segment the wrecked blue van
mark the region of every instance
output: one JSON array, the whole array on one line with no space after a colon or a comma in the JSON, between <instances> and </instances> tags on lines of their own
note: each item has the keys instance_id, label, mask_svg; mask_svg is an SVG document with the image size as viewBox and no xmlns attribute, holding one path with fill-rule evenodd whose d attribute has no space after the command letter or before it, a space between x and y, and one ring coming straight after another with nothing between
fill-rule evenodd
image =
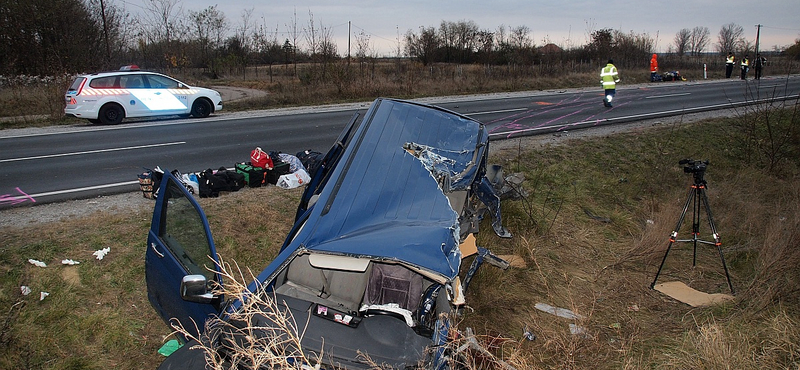
<instances>
[{"instance_id":1,"label":"wrecked blue van","mask_svg":"<svg viewBox=\"0 0 800 370\"><path fill-rule=\"evenodd\" d=\"M302 194L293 225L277 256L248 287L252 294L269 295L302 326L301 351L319 362L298 364L296 368L365 369L378 365L396 369L447 369L449 365L447 344L452 317L464 306L464 292L476 270L484 261L507 269L507 263L473 243L481 217L489 213L495 233L501 237L511 237L500 221L500 201L486 175L488 136L483 123L437 107L406 101L378 98L362 117L356 114L333 145ZM167 323L181 322L185 328L196 328L192 335L201 334L208 318L224 318L242 307L239 301L217 294L209 288L222 285L214 242L205 215L196 201L172 175L166 170L155 206L146 252L146 279L149 302ZM207 336L214 354L188 343L166 358L159 369L206 369L206 356L226 357L225 332ZM471 265L461 268L465 256L473 255ZM257 325L270 325L264 319Z\"/></svg>"}]
</instances>

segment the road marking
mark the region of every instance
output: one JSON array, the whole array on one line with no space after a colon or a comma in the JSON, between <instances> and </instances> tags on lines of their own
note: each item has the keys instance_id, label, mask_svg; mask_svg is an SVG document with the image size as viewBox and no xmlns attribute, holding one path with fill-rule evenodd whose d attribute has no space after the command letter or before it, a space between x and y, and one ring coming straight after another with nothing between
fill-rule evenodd
<instances>
[{"instance_id":1,"label":"road marking","mask_svg":"<svg viewBox=\"0 0 800 370\"><path fill-rule=\"evenodd\" d=\"M101 189L115 187L132 185L139 184L138 180L133 180L135 181L130 181L115 183L92 186L85 187L72 189L68 189L49 192L40 193L36 194L30 194L31 197L36 198L47 196L57 195L84 191Z\"/></svg>"},{"instance_id":2,"label":"road marking","mask_svg":"<svg viewBox=\"0 0 800 370\"><path fill-rule=\"evenodd\" d=\"M136 146L116 148L105 149L86 151L67 153L46 155L5 159L0 159L0 163L39 159L61 157L79 155L100 153L118 151L139 149L157 147L186 144L186 142L182 141L180 142L173 142L169 143L155 144Z\"/></svg>"},{"instance_id":3,"label":"road marking","mask_svg":"<svg viewBox=\"0 0 800 370\"><path fill-rule=\"evenodd\" d=\"M496 111L476 112L475 113L463 114L466 116L484 115L487 114L506 113L510 112L523 111L528 110L528 108L513 108L515 109L500 110Z\"/></svg>"},{"instance_id":4,"label":"road marking","mask_svg":"<svg viewBox=\"0 0 800 370\"><path fill-rule=\"evenodd\" d=\"M691 95L691 93L680 93L678 94L670 94L666 95L650 96L644 98L646 99L654 99L663 98L680 96Z\"/></svg>"}]
</instances>

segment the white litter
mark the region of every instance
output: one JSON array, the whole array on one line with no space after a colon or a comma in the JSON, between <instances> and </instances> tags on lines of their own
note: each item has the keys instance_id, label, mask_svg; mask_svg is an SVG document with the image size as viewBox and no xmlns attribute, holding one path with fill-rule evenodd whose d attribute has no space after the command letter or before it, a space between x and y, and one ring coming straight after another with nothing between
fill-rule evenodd
<instances>
[{"instance_id":1,"label":"white litter","mask_svg":"<svg viewBox=\"0 0 800 370\"><path fill-rule=\"evenodd\" d=\"M79 261L75 261L71 259L65 259L60 262L64 265L76 265L81 263Z\"/></svg>"},{"instance_id":2,"label":"white litter","mask_svg":"<svg viewBox=\"0 0 800 370\"><path fill-rule=\"evenodd\" d=\"M46 263L44 263L44 262L32 259L28 259L28 262L33 265L35 266L44 268L47 267Z\"/></svg>"},{"instance_id":3,"label":"white litter","mask_svg":"<svg viewBox=\"0 0 800 370\"><path fill-rule=\"evenodd\" d=\"M45 298L46 297L50 295L50 293L46 292L40 292L40 301L44 300Z\"/></svg>"},{"instance_id":4,"label":"white litter","mask_svg":"<svg viewBox=\"0 0 800 370\"><path fill-rule=\"evenodd\" d=\"M584 318L580 315L575 313L570 310L562 308L554 307L548 304L544 303L536 303L535 308L541 311L555 315L563 318L572 319L581 319Z\"/></svg>"},{"instance_id":5,"label":"white litter","mask_svg":"<svg viewBox=\"0 0 800 370\"><path fill-rule=\"evenodd\" d=\"M31 289L27 286L22 285L20 288L22 295L26 296L30 294L31 293Z\"/></svg>"},{"instance_id":6,"label":"white litter","mask_svg":"<svg viewBox=\"0 0 800 370\"><path fill-rule=\"evenodd\" d=\"M93 254L98 260L102 260L110 251L110 247L107 247L100 250L95 251Z\"/></svg>"}]
</instances>

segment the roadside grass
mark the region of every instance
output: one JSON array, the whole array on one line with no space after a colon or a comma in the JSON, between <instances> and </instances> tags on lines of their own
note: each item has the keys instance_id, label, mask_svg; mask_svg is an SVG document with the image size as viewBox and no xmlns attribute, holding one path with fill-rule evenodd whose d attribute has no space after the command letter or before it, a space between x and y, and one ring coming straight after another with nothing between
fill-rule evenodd
<instances>
[{"instance_id":1,"label":"roadside grass","mask_svg":"<svg viewBox=\"0 0 800 370\"><path fill-rule=\"evenodd\" d=\"M470 285L464 319L459 328L472 327L484 345L517 369L694 369L797 368L800 364L800 277L796 271L800 260L800 193L798 156L788 155L770 169L765 155L742 144L750 133L739 128L753 117L746 116L644 128L600 138L573 139L536 148L492 150L490 162L503 164L506 173L524 172L527 198L503 203L504 224L515 234L513 240L498 239L485 219L477 243L499 254L520 256L527 266L503 271L485 266ZM162 359L156 352L171 332L147 303L143 272L145 242L151 214L145 212L99 213L52 223L2 230L5 242L0 249L0 313L0 367L61 369L154 368ZM708 197L736 293L735 300L716 306L693 308L649 289L693 180L677 162L685 158L708 160ZM199 201L208 215L219 252L226 260L257 272L276 255L291 223L300 192L269 187L245 190ZM715 246L698 246L696 267L692 267L692 247L687 243L674 244L658 282L679 281L706 293L730 293ZM571 321L535 309L536 302L568 309L582 316ZM109 246L112 251L101 261L94 259L91 252ZM711 238L705 214L701 214L701 239ZM26 263L28 257L49 263L45 269ZM691 209L680 233L687 236L691 225ZM785 132L798 122L773 122ZM22 297L18 286L29 285L34 294ZM81 265L61 266L63 258L79 260ZM787 154L799 149L798 140L790 141ZM476 359L473 368L494 368ZM47 291L52 294L39 302L38 291ZM774 115L775 119L797 119L790 115ZM525 330L536 337L526 340Z\"/></svg>"}]
</instances>

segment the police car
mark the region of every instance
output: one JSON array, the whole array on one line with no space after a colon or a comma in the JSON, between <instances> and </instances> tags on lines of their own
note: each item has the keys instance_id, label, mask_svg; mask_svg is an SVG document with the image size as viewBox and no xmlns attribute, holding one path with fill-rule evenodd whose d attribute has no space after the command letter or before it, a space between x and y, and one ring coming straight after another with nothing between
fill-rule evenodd
<instances>
[{"instance_id":1,"label":"police car","mask_svg":"<svg viewBox=\"0 0 800 370\"><path fill-rule=\"evenodd\" d=\"M190 86L163 74L142 71L135 65L122 67L119 71L82 75L76 77L66 94L65 115L88 119L91 123L118 124L125 118L171 115L190 116L203 118L223 108L220 92L210 89Z\"/></svg>"}]
</instances>

